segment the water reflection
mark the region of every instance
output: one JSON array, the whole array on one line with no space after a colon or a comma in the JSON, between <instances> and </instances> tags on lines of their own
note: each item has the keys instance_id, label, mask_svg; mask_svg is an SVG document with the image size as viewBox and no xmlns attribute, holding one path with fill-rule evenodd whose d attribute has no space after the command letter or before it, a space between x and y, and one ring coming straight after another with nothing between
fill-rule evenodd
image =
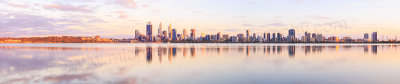
<instances>
[{"instance_id":1,"label":"water reflection","mask_svg":"<svg viewBox=\"0 0 400 84\"><path fill-rule=\"evenodd\" d=\"M236 79L243 80L239 83L247 83L243 81L254 80L262 81L259 83L269 83L262 78L270 78L273 76L263 75L255 75L256 79L250 79L239 76L245 74L262 74L273 73L274 69L266 72L258 71L257 69L263 70L275 67L275 71L280 70L285 71L289 69L296 73L309 74L316 71L322 71L332 69L336 65L344 67L349 67L346 62L351 60L355 62L369 64L371 60L368 56L380 57L385 62L398 63L399 59L387 56L397 55L397 45L303 45L242 45L238 44L236 45L145 45L143 46L137 45L122 47L45 47L13 46L9 45L0 47L0 73L0 84L7 83L119 83L123 82L146 83L152 81L155 83L162 83L168 80L162 80L172 74L185 73L185 74L177 75L176 80L172 83L181 83L179 78L190 76L206 76L205 79L197 79L198 80L212 80L207 77L220 77L224 78L224 75L213 75L213 74L225 72L237 78L221 80L217 83L230 83L225 81ZM365 59L352 60L354 56L364 55ZM311 72L300 72L295 70L303 68ZM148 77L159 77L162 79L152 80L148 79ZM296 62L295 64L289 65L288 59ZM293 77L292 81L297 80L294 78L302 78L300 77ZM369 68L366 65L360 67ZM386 66L380 68L388 69ZM394 78L399 77L390 75ZM332 73L341 73L333 71ZM286 72L287 75L292 72ZM129 81L133 79L138 81ZM200 82L204 84L209 82ZM323 81L326 79L318 79ZM281 67L285 66L290 68ZM141 78L140 81L137 77Z\"/></svg>"}]
</instances>

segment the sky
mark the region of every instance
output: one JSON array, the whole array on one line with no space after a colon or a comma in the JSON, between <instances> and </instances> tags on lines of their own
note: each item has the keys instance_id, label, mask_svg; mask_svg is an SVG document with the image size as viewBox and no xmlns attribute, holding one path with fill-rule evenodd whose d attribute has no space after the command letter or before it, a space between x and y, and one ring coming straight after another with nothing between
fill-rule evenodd
<instances>
[{"instance_id":1,"label":"sky","mask_svg":"<svg viewBox=\"0 0 400 84\"><path fill-rule=\"evenodd\" d=\"M145 34L146 22L153 22L153 33L157 34L158 25L162 23L163 31L167 29L168 24L172 24L173 28L177 29L178 33L182 33L184 29L196 29L198 36L202 33L207 34L215 34L220 31L223 34L235 35L239 33L244 33L248 29L252 33L260 35L265 32L272 32L280 33L287 35L289 29L296 29L297 38L304 35L306 31L313 33L321 33L327 36L337 36L339 37L350 36L354 38L362 38L364 33L378 32L380 39L393 38L400 37L400 24L396 24L400 21L400 0L0 0L0 37L18 37L62 35L77 36L91 36L98 35L109 38L133 38L135 29Z\"/></svg>"}]
</instances>

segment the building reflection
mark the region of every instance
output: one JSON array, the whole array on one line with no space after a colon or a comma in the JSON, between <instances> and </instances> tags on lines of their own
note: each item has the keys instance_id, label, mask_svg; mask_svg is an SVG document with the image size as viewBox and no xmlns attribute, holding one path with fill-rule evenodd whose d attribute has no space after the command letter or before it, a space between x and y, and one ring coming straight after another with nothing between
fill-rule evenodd
<instances>
[{"instance_id":1,"label":"building reflection","mask_svg":"<svg viewBox=\"0 0 400 84\"><path fill-rule=\"evenodd\" d=\"M183 49L183 53L182 53L185 59L187 56L187 51L186 47L181 48Z\"/></svg>"},{"instance_id":2,"label":"building reflection","mask_svg":"<svg viewBox=\"0 0 400 84\"><path fill-rule=\"evenodd\" d=\"M371 46L366 45L362 47L364 48L364 53L368 53L369 51L369 47Z\"/></svg>"},{"instance_id":3,"label":"building reflection","mask_svg":"<svg viewBox=\"0 0 400 84\"><path fill-rule=\"evenodd\" d=\"M152 54L153 56L153 51L152 47L146 47L146 61L149 63L153 62L152 61L152 57L153 59Z\"/></svg>"},{"instance_id":4,"label":"building reflection","mask_svg":"<svg viewBox=\"0 0 400 84\"><path fill-rule=\"evenodd\" d=\"M290 57L294 57L295 55L295 46L291 45L292 46L288 46L288 52Z\"/></svg>"},{"instance_id":5,"label":"building reflection","mask_svg":"<svg viewBox=\"0 0 400 84\"><path fill-rule=\"evenodd\" d=\"M190 49L191 56L194 57L195 57L196 51L195 52L196 48L192 47Z\"/></svg>"},{"instance_id":6,"label":"building reflection","mask_svg":"<svg viewBox=\"0 0 400 84\"><path fill-rule=\"evenodd\" d=\"M246 56L249 57L249 46L246 46Z\"/></svg>"},{"instance_id":7,"label":"building reflection","mask_svg":"<svg viewBox=\"0 0 400 84\"><path fill-rule=\"evenodd\" d=\"M378 46L376 45L372 45L371 49L372 47L372 52L373 54L377 54L378 52L378 48L377 50Z\"/></svg>"},{"instance_id":8,"label":"building reflection","mask_svg":"<svg viewBox=\"0 0 400 84\"><path fill-rule=\"evenodd\" d=\"M282 51L282 46L277 46L277 52L279 55Z\"/></svg>"}]
</instances>

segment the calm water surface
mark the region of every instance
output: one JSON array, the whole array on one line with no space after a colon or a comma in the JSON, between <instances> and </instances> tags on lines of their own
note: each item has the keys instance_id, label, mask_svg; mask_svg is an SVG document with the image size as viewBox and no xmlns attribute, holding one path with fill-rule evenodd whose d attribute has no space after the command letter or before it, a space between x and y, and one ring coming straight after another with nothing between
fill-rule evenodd
<instances>
[{"instance_id":1,"label":"calm water surface","mask_svg":"<svg viewBox=\"0 0 400 84\"><path fill-rule=\"evenodd\" d=\"M293 44L0 44L0 84L12 84L16 83L29 84L35 83L48 84L58 83L65 84L261 84L290 84L295 83L332 84L399 84L400 82L400 53L399 45L395 44Z\"/></svg>"}]
</instances>

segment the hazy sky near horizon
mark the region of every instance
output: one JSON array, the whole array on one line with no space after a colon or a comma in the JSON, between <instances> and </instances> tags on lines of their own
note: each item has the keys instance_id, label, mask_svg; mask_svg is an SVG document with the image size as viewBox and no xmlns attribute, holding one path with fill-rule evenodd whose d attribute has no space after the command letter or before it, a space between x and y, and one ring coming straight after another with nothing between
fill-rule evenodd
<instances>
[{"instance_id":1,"label":"hazy sky near horizon","mask_svg":"<svg viewBox=\"0 0 400 84\"><path fill-rule=\"evenodd\" d=\"M280 32L287 36L287 30L293 28L299 36L303 36L304 32L307 31L314 33L322 33L326 35L349 36L356 38L362 37L363 33L370 33L376 31L380 34L379 39L384 35L392 37L399 36L400 28L400 10L400 0L0 0L0 37L46 36L51 35L62 35L87 36L100 35L104 37L123 38L129 38L134 36L134 31L138 29L141 33L145 33L145 26L147 21L153 22L153 33L156 35L159 23L163 23L163 30L167 30L167 25L171 23L180 33L185 29L196 28L198 36L203 32L206 34L214 34L218 32L225 34L235 35L238 33L245 33L246 28L259 35L265 32Z\"/></svg>"}]
</instances>

